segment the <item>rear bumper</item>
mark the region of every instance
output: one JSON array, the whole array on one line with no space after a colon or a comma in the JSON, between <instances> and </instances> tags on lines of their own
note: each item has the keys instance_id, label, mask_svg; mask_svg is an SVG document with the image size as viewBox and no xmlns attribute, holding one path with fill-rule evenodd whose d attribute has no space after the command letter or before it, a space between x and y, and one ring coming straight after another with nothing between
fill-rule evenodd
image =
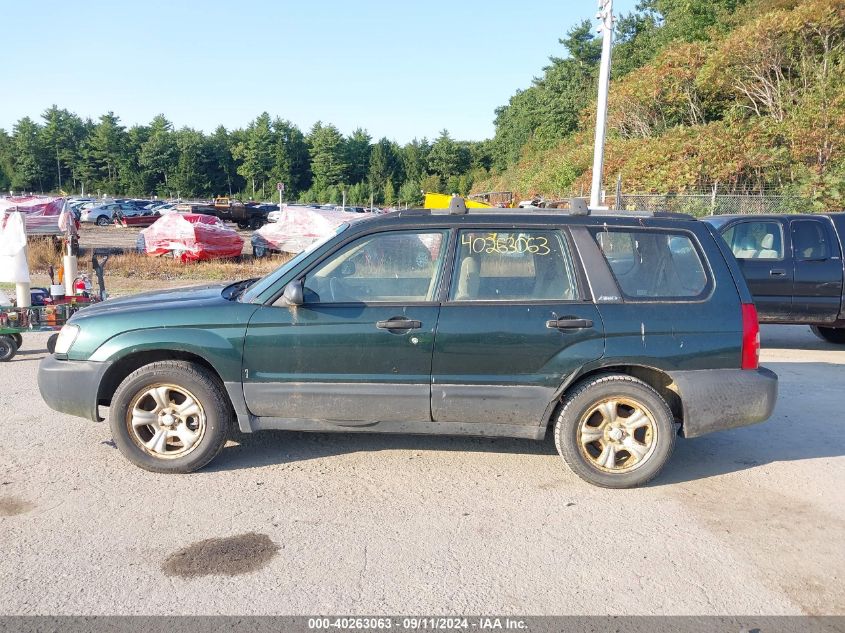
<instances>
[{"instance_id":1,"label":"rear bumper","mask_svg":"<svg viewBox=\"0 0 845 633\"><path fill-rule=\"evenodd\" d=\"M686 438L698 437L712 432L754 424L765 421L771 416L777 399L778 379L776 373L764 368L756 370L725 369L673 372L671 375L682 401L684 418L682 432Z\"/></svg>"},{"instance_id":2,"label":"rear bumper","mask_svg":"<svg viewBox=\"0 0 845 633\"><path fill-rule=\"evenodd\" d=\"M97 399L99 386L104 375L111 363L99 362L58 360L54 355L49 355L40 362L38 374L38 384L42 397L48 406L57 411L95 421L101 421L98 412Z\"/></svg>"}]
</instances>

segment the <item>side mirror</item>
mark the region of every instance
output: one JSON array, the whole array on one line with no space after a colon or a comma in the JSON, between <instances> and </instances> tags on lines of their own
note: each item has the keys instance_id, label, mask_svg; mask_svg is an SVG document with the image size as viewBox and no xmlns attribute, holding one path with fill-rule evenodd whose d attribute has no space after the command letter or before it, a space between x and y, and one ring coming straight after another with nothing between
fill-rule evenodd
<instances>
[{"instance_id":1,"label":"side mirror","mask_svg":"<svg viewBox=\"0 0 845 633\"><path fill-rule=\"evenodd\" d=\"M285 288L283 293L283 297L287 304L293 306L298 306L303 305L304 301L303 284L303 280L295 280L288 283Z\"/></svg>"}]
</instances>

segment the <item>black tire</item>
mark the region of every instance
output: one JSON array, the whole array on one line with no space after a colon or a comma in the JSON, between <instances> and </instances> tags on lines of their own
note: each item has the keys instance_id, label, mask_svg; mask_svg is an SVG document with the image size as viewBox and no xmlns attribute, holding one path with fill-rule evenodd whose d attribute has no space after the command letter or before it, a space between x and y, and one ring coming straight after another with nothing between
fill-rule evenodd
<instances>
[{"instance_id":1,"label":"black tire","mask_svg":"<svg viewBox=\"0 0 845 633\"><path fill-rule=\"evenodd\" d=\"M816 326L811 326L811 331L821 339L831 343L841 345L845 344L845 329L841 328L837 328Z\"/></svg>"},{"instance_id":2,"label":"black tire","mask_svg":"<svg viewBox=\"0 0 845 633\"><path fill-rule=\"evenodd\" d=\"M183 474L195 471L205 466L220 453L228 437L234 417L231 405L218 378L203 367L186 361L162 361L143 366L128 376L119 386L112 399L109 423L117 447L128 460L137 466L150 472ZM174 386L174 391L181 389L188 393L196 400L205 416L200 438L182 455L156 456L151 448L143 449L141 444L147 435L153 436L153 425L132 427L139 430L131 431L132 424L131 411L136 406L143 409L147 391L162 385ZM175 401L170 399L169 406L173 406ZM164 447L165 452L169 444Z\"/></svg>"},{"instance_id":3,"label":"black tire","mask_svg":"<svg viewBox=\"0 0 845 633\"><path fill-rule=\"evenodd\" d=\"M13 338L18 349L19 350L22 346L23 341L22 339L22 335L18 333L17 333L9 335Z\"/></svg>"},{"instance_id":4,"label":"black tire","mask_svg":"<svg viewBox=\"0 0 845 633\"><path fill-rule=\"evenodd\" d=\"M237 224L238 228L242 229L240 230L245 230L249 228L249 224L246 222L242 221L238 221Z\"/></svg>"},{"instance_id":5,"label":"black tire","mask_svg":"<svg viewBox=\"0 0 845 633\"><path fill-rule=\"evenodd\" d=\"M111 224L111 222L107 216L101 215L96 220L96 225L101 226L106 226L110 224Z\"/></svg>"},{"instance_id":6,"label":"black tire","mask_svg":"<svg viewBox=\"0 0 845 633\"><path fill-rule=\"evenodd\" d=\"M266 247L262 246L253 245L253 257L259 259L265 258L268 254L268 250Z\"/></svg>"},{"instance_id":7,"label":"black tire","mask_svg":"<svg viewBox=\"0 0 845 633\"><path fill-rule=\"evenodd\" d=\"M58 339L59 333L54 333L48 338L47 343L47 349L50 354L55 353L56 345Z\"/></svg>"},{"instance_id":8,"label":"black tire","mask_svg":"<svg viewBox=\"0 0 845 633\"><path fill-rule=\"evenodd\" d=\"M249 223L249 228L254 231L260 229L264 224L264 219L256 217L251 219Z\"/></svg>"},{"instance_id":9,"label":"black tire","mask_svg":"<svg viewBox=\"0 0 845 633\"><path fill-rule=\"evenodd\" d=\"M0 362L6 362L12 359L16 354L18 347L13 337L9 335L0 335Z\"/></svg>"},{"instance_id":10,"label":"black tire","mask_svg":"<svg viewBox=\"0 0 845 633\"><path fill-rule=\"evenodd\" d=\"M557 417L554 432L555 442L558 452L573 472L589 483L606 488L631 488L645 484L658 474L670 457L674 447L676 431L673 415L665 400L651 387L641 380L622 374L604 374L585 379L571 388ZM622 401L613 406L614 415L627 412L627 416L620 416L615 419L623 421L635 411L628 403L637 405L651 423L646 427L637 428L633 434L622 431L622 438L609 438L607 434L620 432L620 425L605 424L606 418L597 408L601 402ZM582 426L586 429L597 429L593 432L604 436L594 442L579 444L579 430ZM605 444L612 444L613 468L608 469L598 463L605 452ZM631 435L631 447L645 448L643 459L638 460L620 444L628 441ZM596 416L602 421L596 426Z\"/></svg>"}]
</instances>

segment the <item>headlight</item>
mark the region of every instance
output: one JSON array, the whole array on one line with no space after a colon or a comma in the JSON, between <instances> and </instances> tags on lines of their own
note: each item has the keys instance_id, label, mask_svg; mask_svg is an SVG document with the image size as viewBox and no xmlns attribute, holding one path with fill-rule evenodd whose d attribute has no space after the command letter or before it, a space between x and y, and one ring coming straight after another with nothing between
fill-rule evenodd
<instances>
[{"instance_id":1,"label":"headlight","mask_svg":"<svg viewBox=\"0 0 845 633\"><path fill-rule=\"evenodd\" d=\"M57 354L67 354L75 340L79 332L79 327L75 325L65 325L62 328L56 341L55 352Z\"/></svg>"}]
</instances>

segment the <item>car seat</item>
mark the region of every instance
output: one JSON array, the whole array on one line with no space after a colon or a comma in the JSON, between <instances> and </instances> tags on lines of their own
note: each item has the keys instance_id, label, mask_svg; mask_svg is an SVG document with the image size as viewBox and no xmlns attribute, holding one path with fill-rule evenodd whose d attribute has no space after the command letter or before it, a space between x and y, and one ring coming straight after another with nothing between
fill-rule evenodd
<instances>
[{"instance_id":1,"label":"car seat","mask_svg":"<svg viewBox=\"0 0 845 633\"><path fill-rule=\"evenodd\" d=\"M477 259L469 255L464 257L460 264L455 300L466 300L477 299L480 285L480 265Z\"/></svg>"},{"instance_id":2,"label":"car seat","mask_svg":"<svg viewBox=\"0 0 845 633\"><path fill-rule=\"evenodd\" d=\"M761 249L755 258L762 259L779 259L779 254L778 250L774 249L774 244L775 238L774 234L770 233L764 236L760 243Z\"/></svg>"},{"instance_id":3,"label":"car seat","mask_svg":"<svg viewBox=\"0 0 845 633\"><path fill-rule=\"evenodd\" d=\"M737 249L733 251L734 255L737 259L749 259L756 258L759 252L755 244L754 238L746 237L742 241Z\"/></svg>"}]
</instances>

